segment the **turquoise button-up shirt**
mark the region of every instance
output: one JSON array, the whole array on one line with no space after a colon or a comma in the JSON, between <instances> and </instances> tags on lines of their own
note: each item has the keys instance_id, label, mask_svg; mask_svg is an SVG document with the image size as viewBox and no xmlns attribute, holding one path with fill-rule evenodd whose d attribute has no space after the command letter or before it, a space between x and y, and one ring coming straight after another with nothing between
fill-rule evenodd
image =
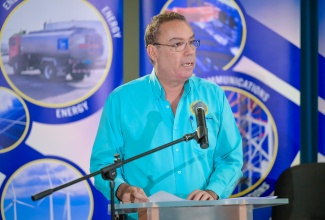
<instances>
[{"instance_id":1,"label":"turquoise button-up shirt","mask_svg":"<svg viewBox=\"0 0 325 220\"><path fill-rule=\"evenodd\" d=\"M242 174L241 170L243 163L242 140L235 122L233 114L223 90L217 85L206 80L193 76L188 79L184 86L184 92L178 104L175 116L172 110L171 105L165 98L165 92L154 72L116 88L109 96L104 106L90 161L90 171L94 172L112 163L114 159L113 155L119 153L122 160L125 160L173 141L181 138L186 134L193 133L197 128L195 115L191 108L194 103L198 101L205 103L208 108L205 116L208 130L209 148L201 149L199 144L194 140L179 143L126 164L117 170L117 176L115 180L115 190L124 182L144 189L145 193L149 196L161 190L168 192L180 197L185 198L193 191L197 189L208 189L213 191L221 198L229 197ZM109 181L103 179L100 174L95 179L95 185L110 201Z\"/></svg>"}]
</instances>

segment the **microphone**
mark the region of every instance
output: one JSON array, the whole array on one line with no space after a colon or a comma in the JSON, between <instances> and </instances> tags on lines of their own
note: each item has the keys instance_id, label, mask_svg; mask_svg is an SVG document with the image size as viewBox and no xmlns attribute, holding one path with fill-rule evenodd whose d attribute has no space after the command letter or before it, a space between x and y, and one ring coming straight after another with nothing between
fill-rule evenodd
<instances>
[{"instance_id":1,"label":"microphone","mask_svg":"<svg viewBox=\"0 0 325 220\"><path fill-rule=\"evenodd\" d=\"M192 108L195 113L197 123L196 138L197 142L199 143L201 148L204 149L208 148L209 144L208 139L208 131L206 125L205 111L207 107L206 106L203 102L199 101L193 105Z\"/></svg>"}]
</instances>

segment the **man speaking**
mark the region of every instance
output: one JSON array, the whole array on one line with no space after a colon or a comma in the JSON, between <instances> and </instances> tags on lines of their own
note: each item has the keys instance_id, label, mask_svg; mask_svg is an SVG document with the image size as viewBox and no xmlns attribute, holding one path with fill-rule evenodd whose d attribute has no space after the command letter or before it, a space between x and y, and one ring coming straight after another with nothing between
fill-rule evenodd
<instances>
[{"instance_id":1,"label":"man speaking","mask_svg":"<svg viewBox=\"0 0 325 220\"><path fill-rule=\"evenodd\" d=\"M203 136L197 141L183 142L128 163L117 169L117 176L115 180L115 202L147 202L150 195L162 190L185 199L194 200L214 200L229 197L242 174L241 169L243 164L242 141L232 112L227 99L222 89L218 85L192 75L196 62L196 51L200 45L200 41L196 39L192 29L185 17L174 12L156 15L147 27L145 35L145 41L147 53L153 65L151 74L132 81L117 88L110 94L105 104L102 114L90 161L91 165L90 171L95 172L108 165L114 163L114 154L120 154L122 161L180 138L186 134L198 131L198 135ZM110 189L109 182L98 175L95 179L95 186L110 200Z\"/></svg>"}]
</instances>

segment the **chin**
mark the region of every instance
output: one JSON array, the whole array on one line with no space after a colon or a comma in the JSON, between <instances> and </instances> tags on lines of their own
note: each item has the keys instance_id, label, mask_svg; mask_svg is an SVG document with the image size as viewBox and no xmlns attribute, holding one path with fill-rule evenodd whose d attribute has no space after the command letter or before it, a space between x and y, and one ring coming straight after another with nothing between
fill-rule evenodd
<instances>
[{"instance_id":1,"label":"chin","mask_svg":"<svg viewBox=\"0 0 325 220\"><path fill-rule=\"evenodd\" d=\"M181 78L183 81L184 82L193 75L192 71L191 73L182 74L181 77Z\"/></svg>"},{"instance_id":2,"label":"chin","mask_svg":"<svg viewBox=\"0 0 325 220\"><path fill-rule=\"evenodd\" d=\"M193 74L193 70L189 71L183 74L184 77L188 78L192 76Z\"/></svg>"}]
</instances>

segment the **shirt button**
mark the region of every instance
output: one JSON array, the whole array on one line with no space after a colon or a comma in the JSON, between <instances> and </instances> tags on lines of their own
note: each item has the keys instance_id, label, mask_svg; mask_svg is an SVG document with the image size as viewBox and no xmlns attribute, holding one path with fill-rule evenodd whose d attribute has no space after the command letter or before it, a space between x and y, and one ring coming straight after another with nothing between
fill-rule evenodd
<instances>
[{"instance_id":1,"label":"shirt button","mask_svg":"<svg viewBox=\"0 0 325 220\"><path fill-rule=\"evenodd\" d=\"M166 105L166 108L169 108L169 105Z\"/></svg>"},{"instance_id":2,"label":"shirt button","mask_svg":"<svg viewBox=\"0 0 325 220\"><path fill-rule=\"evenodd\" d=\"M181 174L181 171L178 171L178 174Z\"/></svg>"},{"instance_id":3,"label":"shirt button","mask_svg":"<svg viewBox=\"0 0 325 220\"><path fill-rule=\"evenodd\" d=\"M178 152L179 150L177 147L176 151Z\"/></svg>"}]
</instances>

